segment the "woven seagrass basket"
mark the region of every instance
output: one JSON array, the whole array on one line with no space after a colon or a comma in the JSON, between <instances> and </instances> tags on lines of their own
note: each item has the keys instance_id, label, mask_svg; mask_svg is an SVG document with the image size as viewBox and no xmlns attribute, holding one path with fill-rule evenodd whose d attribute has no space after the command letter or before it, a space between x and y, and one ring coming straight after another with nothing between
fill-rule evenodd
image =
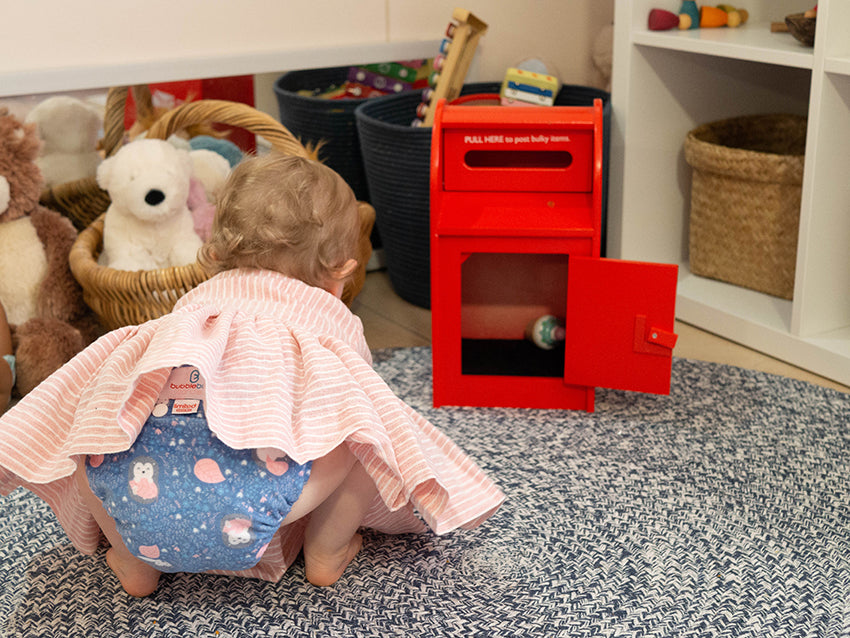
<instances>
[{"instance_id":1,"label":"woven seagrass basket","mask_svg":"<svg viewBox=\"0 0 850 638\"><path fill-rule=\"evenodd\" d=\"M96 209L96 218L80 232L69 256L71 270L83 289L84 299L107 329L142 323L168 313L181 296L209 277L197 262L184 266L146 271L121 271L102 266L97 261L102 250L103 228L103 215L110 202L107 194L105 207ZM290 132L272 117L244 104L219 100L201 100L181 105L160 117L147 132L147 138L163 139L192 125L210 122L239 127L262 137L280 152L305 157L314 157ZM370 205L360 202L361 233L358 251L358 269L346 285L341 299L349 305L362 288L365 280L365 265L371 254L369 235L374 223L374 210ZM81 207L80 216L85 215L85 209Z\"/></svg>"},{"instance_id":2,"label":"woven seagrass basket","mask_svg":"<svg viewBox=\"0 0 850 638\"><path fill-rule=\"evenodd\" d=\"M807 121L801 116L785 114L768 114L737 117L705 124L689 132L684 143L685 159L693 169L692 180L689 237L689 258L691 271L696 274L788 299L793 297Z\"/></svg>"}]
</instances>

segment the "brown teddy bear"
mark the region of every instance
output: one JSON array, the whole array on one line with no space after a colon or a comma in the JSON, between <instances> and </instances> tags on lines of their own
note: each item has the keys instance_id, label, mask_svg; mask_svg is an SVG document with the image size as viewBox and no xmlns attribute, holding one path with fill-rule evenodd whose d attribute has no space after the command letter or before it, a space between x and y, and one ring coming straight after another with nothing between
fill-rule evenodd
<instances>
[{"instance_id":1,"label":"brown teddy bear","mask_svg":"<svg viewBox=\"0 0 850 638\"><path fill-rule=\"evenodd\" d=\"M96 319L83 301L82 290L70 271L68 256L77 233L69 219L40 205L37 200L45 182L36 162L41 142L34 124L24 124L4 108L0 108L0 302L5 309L12 334L12 342L17 371L16 391L22 397L92 341L98 330Z\"/></svg>"}]
</instances>

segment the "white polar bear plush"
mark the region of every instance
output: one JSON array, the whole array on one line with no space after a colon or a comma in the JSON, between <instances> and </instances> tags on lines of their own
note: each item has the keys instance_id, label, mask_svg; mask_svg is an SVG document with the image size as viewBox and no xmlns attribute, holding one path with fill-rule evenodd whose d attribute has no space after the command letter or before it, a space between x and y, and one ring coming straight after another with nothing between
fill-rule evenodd
<instances>
[{"instance_id":1,"label":"white polar bear plush","mask_svg":"<svg viewBox=\"0 0 850 638\"><path fill-rule=\"evenodd\" d=\"M186 265L195 261L202 241L195 231L193 217L187 205L193 167L188 152L176 148L164 140L140 139L125 145L113 156L104 160L97 169L97 183L110 194L111 203L104 216L103 249L99 262L103 265L118 270L138 271Z\"/></svg>"}]
</instances>

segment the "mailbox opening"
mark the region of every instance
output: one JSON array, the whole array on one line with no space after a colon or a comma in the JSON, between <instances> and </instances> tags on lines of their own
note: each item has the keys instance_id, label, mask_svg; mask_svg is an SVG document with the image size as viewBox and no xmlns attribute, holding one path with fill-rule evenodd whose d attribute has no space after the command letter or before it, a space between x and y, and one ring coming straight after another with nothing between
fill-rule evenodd
<instances>
[{"instance_id":1,"label":"mailbox opening","mask_svg":"<svg viewBox=\"0 0 850 638\"><path fill-rule=\"evenodd\" d=\"M567 168L572 164L573 158L571 153L567 151L527 150L498 150L486 149L484 150L469 150L465 156L465 163L472 168L563 169Z\"/></svg>"},{"instance_id":2,"label":"mailbox opening","mask_svg":"<svg viewBox=\"0 0 850 638\"><path fill-rule=\"evenodd\" d=\"M562 377L564 369L564 343L560 342L550 349L544 349L534 344L526 334L528 327L541 317L550 315L563 320L566 308L568 263L568 254L472 253L464 256L461 272L461 372L465 375L496 375L542 377Z\"/></svg>"}]
</instances>

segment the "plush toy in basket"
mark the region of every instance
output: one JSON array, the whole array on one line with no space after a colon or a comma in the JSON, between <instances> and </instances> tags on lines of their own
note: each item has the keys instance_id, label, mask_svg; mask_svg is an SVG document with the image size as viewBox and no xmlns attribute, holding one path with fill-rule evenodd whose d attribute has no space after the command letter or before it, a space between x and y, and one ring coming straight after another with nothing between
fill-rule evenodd
<instances>
[{"instance_id":1,"label":"plush toy in basket","mask_svg":"<svg viewBox=\"0 0 850 638\"><path fill-rule=\"evenodd\" d=\"M17 377L16 390L20 396L27 393L84 347L95 336L97 325L84 303L80 288L69 270L68 255L78 234L68 219L38 204L43 182L42 174L36 164L40 143L34 124L24 124L5 109L0 109L0 302L5 308L13 334L13 353L16 358Z\"/></svg>"},{"instance_id":2,"label":"plush toy in basket","mask_svg":"<svg viewBox=\"0 0 850 638\"><path fill-rule=\"evenodd\" d=\"M137 271L188 265L194 262L202 242L195 230L193 215L187 205L193 171L193 165L188 152L177 148L167 141L155 139L142 139L127 144L113 156L104 160L97 169L97 179L100 186L109 193L111 203L104 216L103 250L98 261L103 265L118 270Z\"/></svg>"}]
</instances>

